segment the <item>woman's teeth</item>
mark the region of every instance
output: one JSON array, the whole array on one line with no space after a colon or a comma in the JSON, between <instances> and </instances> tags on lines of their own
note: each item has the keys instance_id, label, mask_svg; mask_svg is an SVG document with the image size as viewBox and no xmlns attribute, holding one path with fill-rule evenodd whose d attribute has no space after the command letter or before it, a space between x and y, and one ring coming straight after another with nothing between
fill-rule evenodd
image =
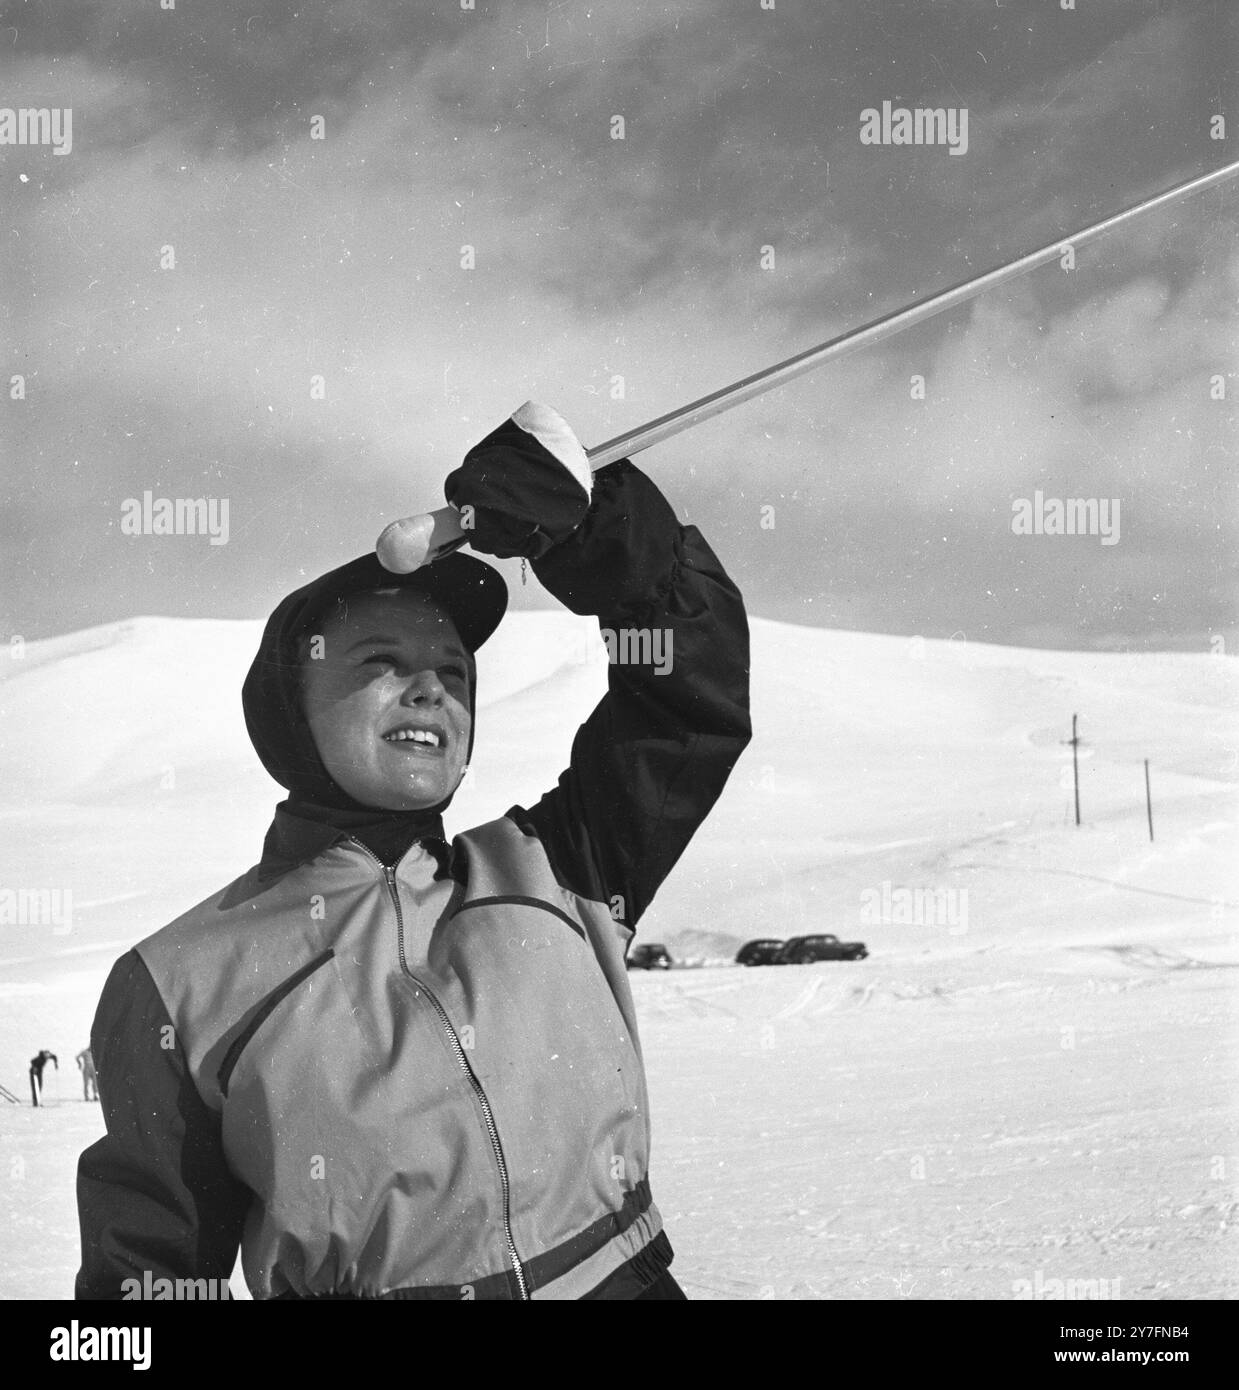
<instances>
[{"instance_id":1,"label":"woman's teeth","mask_svg":"<svg viewBox=\"0 0 1239 1390\"><path fill-rule=\"evenodd\" d=\"M395 741L415 742L429 745L436 748L440 747L440 741L439 736L428 730L399 730L393 733L384 736L385 741Z\"/></svg>"}]
</instances>

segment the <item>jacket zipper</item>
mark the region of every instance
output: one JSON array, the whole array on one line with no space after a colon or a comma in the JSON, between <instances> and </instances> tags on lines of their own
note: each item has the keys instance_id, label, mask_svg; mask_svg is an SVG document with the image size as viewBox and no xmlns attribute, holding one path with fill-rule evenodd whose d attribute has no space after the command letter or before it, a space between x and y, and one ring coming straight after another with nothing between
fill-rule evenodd
<instances>
[{"instance_id":1,"label":"jacket zipper","mask_svg":"<svg viewBox=\"0 0 1239 1390\"><path fill-rule=\"evenodd\" d=\"M349 836L352 842L382 870L395 910L397 919L399 960L403 974L422 988L435 1010L459 1064L479 1103L497 1165L501 1184L503 1233L511 1266L515 1275L521 1300L528 1301L529 1295L525 1277L514 1241L510 1220L510 1187L507 1167L490 1103L467 1058L462 1044L443 1006L432 990L409 970L403 940L403 914L398 892L395 869L386 865L361 841Z\"/></svg>"}]
</instances>

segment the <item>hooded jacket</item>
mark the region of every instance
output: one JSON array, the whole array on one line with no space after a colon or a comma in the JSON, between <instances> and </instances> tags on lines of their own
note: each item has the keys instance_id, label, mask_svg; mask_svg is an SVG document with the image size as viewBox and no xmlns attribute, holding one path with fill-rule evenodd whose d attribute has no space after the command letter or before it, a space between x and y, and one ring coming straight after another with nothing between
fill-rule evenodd
<instances>
[{"instance_id":1,"label":"hooded jacket","mask_svg":"<svg viewBox=\"0 0 1239 1390\"><path fill-rule=\"evenodd\" d=\"M595 614L610 633L663 630L671 667L611 660L607 694L575 736L569 767L540 801L446 840L437 813L406 824L391 864L371 847L364 810L355 826L296 795L278 807L258 865L120 958L106 983L91 1036L108 1134L81 1156L77 1186L83 1245L78 1298L123 1298L156 1279L228 1279L239 1247L247 1283L256 1298L547 1299L606 1297L618 1277L638 1288L659 1278L672 1256L649 1185L649 1102L625 955L638 920L716 799L748 737L748 634L742 599L697 529L679 525L656 487L626 460L599 471L586 521L532 563L541 582L573 612Z\"/></svg>"}]
</instances>

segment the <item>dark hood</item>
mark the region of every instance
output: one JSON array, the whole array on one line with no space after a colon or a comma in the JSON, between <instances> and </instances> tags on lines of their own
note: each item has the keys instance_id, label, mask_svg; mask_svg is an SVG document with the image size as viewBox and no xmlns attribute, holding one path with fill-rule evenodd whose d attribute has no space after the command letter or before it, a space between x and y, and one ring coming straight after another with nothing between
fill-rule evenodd
<instances>
[{"instance_id":1,"label":"dark hood","mask_svg":"<svg viewBox=\"0 0 1239 1390\"><path fill-rule=\"evenodd\" d=\"M363 831L374 830L385 851L425 834L442 836L441 815L452 795L434 807L413 811L390 811L363 805L340 788L323 765L305 715L301 695L300 642L336 600L382 588L405 587L427 595L450 615L470 655L469 703L472 718L476 701L476 668L471 657L493 633L507 608L507 588L497 570L472 556L454 553L407 575L391 574L370 553L331 571L285 597L271 615L243 687L242 700L248 734L267 772L292 794L284 806L295 815L329 824L369 842ZM387 863L389 856L371 845Z\"/></svg>"}]
</instances>

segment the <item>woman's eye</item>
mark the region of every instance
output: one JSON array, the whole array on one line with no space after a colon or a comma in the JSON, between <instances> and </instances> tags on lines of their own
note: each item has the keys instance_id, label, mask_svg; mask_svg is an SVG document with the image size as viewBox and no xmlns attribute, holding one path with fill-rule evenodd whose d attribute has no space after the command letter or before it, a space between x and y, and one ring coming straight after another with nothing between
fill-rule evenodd
<instances>
[{"instance_id":1,"label":"woman's eye","mask_svg":"<svg viewBox=\"0 0 1239 1390\"><path fill-rule=\"evenodd\" d=\"M380 664L395 665L395 661L392 657L382 654L376 653L368 656L363 660L363 665Z\"/></svg>"}]
</instances>

